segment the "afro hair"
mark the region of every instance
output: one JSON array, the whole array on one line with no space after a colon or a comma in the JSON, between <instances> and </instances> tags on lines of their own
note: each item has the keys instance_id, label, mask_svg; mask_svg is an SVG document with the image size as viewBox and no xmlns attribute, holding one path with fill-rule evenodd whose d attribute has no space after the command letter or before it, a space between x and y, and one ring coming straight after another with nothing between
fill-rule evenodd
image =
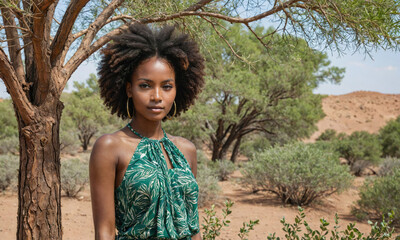
<instances>
[{"instance_id":1,"label":"afro hair","mask_svg":"<svg viewBox=\"0 0 400 240\"><path fill-rule=\"evenodd\" d=\"M135 23L122 33L116 36L112 37L111 41L102 51L102 58L98 69L99 79L100 94L103 99L106 106L111 109L111 113L116 114L123 119L128 119L127 105L126 83L130 81L133 73L138 66L145 60L155 56L167 60L174 69L177 92L175 100L176 104L176 116L185 111L191 106L204 85L204 59L200 53L197 45L195 41L189 38L187 34L178 33L174 26L165 26L158 30L152 31L146 24ZM133 106L130 104L129 112L133 112ZM173 114L174 108L167 115L170 116Z\"/></svg>"}]
</instances>

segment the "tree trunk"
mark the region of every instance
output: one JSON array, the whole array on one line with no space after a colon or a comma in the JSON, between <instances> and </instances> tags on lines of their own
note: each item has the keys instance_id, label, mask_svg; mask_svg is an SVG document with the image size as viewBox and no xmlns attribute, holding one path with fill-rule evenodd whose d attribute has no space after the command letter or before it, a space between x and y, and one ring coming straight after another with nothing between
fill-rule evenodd
<instances>
[{"instance_id":1,"label":"tree trunk","mask_svg":"<svg viewBox=\"0 0 400 240\"><path fill-rule=\"evenodd\" d=\"M243 138L239 136L236 141L232 152L231 159L232 162L235 163L237 156L238 155L241 142L241 138Z\"/></svg>"},{"instance_id":2,"label":"tree trunk","mask_svg":"<svg viewBox=\"0 0 400 240\"><path fill-rule=\"evenodd\" d=\"M54 96L48 96L47 102L39 107L36 121L29 125L25 125L17 112L17 116L19 127L20 151L20 160L19 183L18 196L19 194L17 239L21 240L34 239L62 239L61 212L61 196L60 173L60 153L59 126L63 104Z\"/></svg>"},{"instance_id":3,"label":"tree trunk","mask_svg":"<svg viewBox=\"0 0 400 240\"><path fill-rule=\"evenodd\" d=\"M212 155L212 159L210 160L215 161L220 158L217 157L219 157L221 144L220 143L217 139L216 141L213 141Z\"/></svg>"}]
</instances>

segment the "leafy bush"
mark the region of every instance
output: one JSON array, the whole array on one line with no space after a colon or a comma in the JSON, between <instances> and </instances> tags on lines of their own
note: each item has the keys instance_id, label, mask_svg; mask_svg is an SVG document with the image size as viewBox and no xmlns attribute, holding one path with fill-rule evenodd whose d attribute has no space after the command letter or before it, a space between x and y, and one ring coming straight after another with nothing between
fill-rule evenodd
<instances>
[{"instance_id":1,"label":"leafy bush","mask_svg":"<svg viewBox=\"0 0 400 240\"><path fill-rule=\"evenodd\" d=\"M240 146L240 152L246 156L249 157L251 157L254 153L262 151L268 147L272 146L269 140L269 139L264 136L260 135L254 135L256 136L251 136L247 138L246 139Z\"/></svg>"},{"instance_id":2,"label":"leafy bush","mask_svg":"<svg viewBox=\"0 0 400 240\"><path fill-rule=\"evenodd\" d=\"M336 138L336 134L337 134L336 130L332 129L328 129L326 130L322 133L321 134L316 140L319 141L330 141L335 139Z\"/></svg>"},{"instance_id":3,"label":"leafy bush","mask_svg":"<svg viewBox=\"0 0 400 240\"><path fill-rule=\"evenodd\" d=\"M80 147L79 143L78 142L77 134L74 130L70 129L68 130L63 127L62 127L60 131L60 149L62 153L70 154L71 155L75 155L78 151Z\"/></svg>"},{"instance_id":4,"label":"leafy bush","mask_svg":"<svg viewBox=\"0 0 400 240\"><path fill-rule=\"evenodd\" d=\"M16 155L19 151L19 141L18 136L8 136L10 137L0 138L0 154L11 154Z\"/></svg>"},{"instance_id":5,"label":"leafy bush","mask_svg":"<svg viewBox=\"0 0 400 240\"><path fill-rule=\"evenodd\" d=\"M210 160L202 150L197 149L196 154L197 152L197 161L198 165L203 164L208 164L206 163L210 162Z\"/></svg>"},{"instance_id":6,"label":"leafy bush","mask_svg":"<svg viewBox=\"0 0 400 240\"><path fill-rule=\"evenodd\" d=\"M88 163L76 158L65 160L61 162L61 187L62 189L68 197L76 197L77 193L81 192L89 180L88 167Z\"/></svg>"},{"instance_id":7,"label":"leafy bush","mask_svg":"<svg viewBox=\"0 0 400 240\"><path fill-rule=\"evenodd\" d=\"M6 155L0 155L0 192L1 192L7 189L10 185L15 184L16 184L18 177L19 162L19 158L18 157L13 155L8 154Z\"/></svg>"},{"instance_id":8,"label":"leafy bush","mask_svg":"<svg viewBox=\"0 0 400 240\"><path fill-rule=\"evenodd\" d=\"M382 152L383 156L388 156L400 158L400 115L396 120L392 120L387 123L384 127L380 129L379 136L382 146Z\"/></svg>"},{"instance_id":9,"label":"leafy bush","mask_svg":"<svg viewBox=\"0 0 400 240\"><path fill-rule=\"evenodd\" d=\"M17 137L18 135L18 126L11 100L9 99L4 99L4 100L0 102L0 139L7 137Z\"/></svg>"},{"instance_id":10,"label":"leafy bush","mask_svg":"<svg viewBox=\"0 0 400 240\"><path fill-rule=\"evenodd\" d=\"M198 164L197 174L197 178L196 178L199 188L198 206L201 207L205 206L211 202L214 202L218 197L221 190L218 184L218 179L214 174L214 173L211 168L207 167L207 165L202 163L203 164Z\"/></svg>"},{"instance_id":11,"label":"leafy bush","mask_svg":"<svg viewBox=\"0 0 400 240\"><path fill-rule=\"evenodd\" d=\"M372 179L367 180L364 184L360 190L360 199L356 202L356 206L353 208L353 212L357 217L362 219L367 217L378 218L387 213L393 211L395 216L393 221L400 224L400 196L399 192L400 186L400 168L394 169L393 174L381 177L376 177Z\"/></svg>"},{"instance_id":12,"label":"leafy bush","mask_svg":"<svg viewBox=\"0 0 400 240\"><path fill-rule=\"evenodd\" d=\"M212 205L210 209L205 209L204 211L206 216L203 217L205 224L202 224L204 231L202 235L204 240L215 240L220 234L220 230L224 227L229 226L230 220L227 220L227 216L233 212L229 209L235 204L229 200L225 200L225 209L222 209L222 214L223 218L222 221L217 217L214 209L216 205ZM259 223L259 219L254 221L251 220L247 223L243 222L243 226L240 230L238 235L241 240L248 240L246 237L251 230L254 230L254 226Z\"/></svg>"},{"instance_id":13,"label":"leafy bush","mask_svg":"<svg viewBox=\"0 0 400 240\"><path fill-rule=\"evenodd\" d=\"M341 239L342 240L349 240L353 239L362 240L389 240L394 232L394 228L390 227L391 222L392 224L393 215L389 213L389 221L383 220L378 226L378 223L372 224L372 222L368 222L371 226L371 230L368 236L366 236L362 233L355 227L355 223L348 224L344 231L338 231L339 227L339 219L337 213L335 216L335 225L331 231L327 227L331 224L324 219L320 219L320 230L313 230L309 225L305 219L305 214L303 209L299 206L299 214L295 218L295 223L291 224L286 222L285 217L281 221L285 235L285 239L291 240L296 239L309 239L322 240L327 239L327 236L330 232L331 236L330 239L333 240ZM280 240L280 238L275 236L276 234L275 232L267 237L268 240ZM304 226L307 231L300 235L298 234L302 232L302 226Z\"/></svg>"},{"instance_id":14,"label":"leafy bush","mask_svg":"<svg viewBox=\"0 0 400 240\"><path fill-rule=\"evenodd\" d=\"M315 140L320 141L330 141L341 140L347 137L345 133L337 133L336 130L332 129L327 129Z\"/></svg>"},{"instance_id":15,"label":"leafy bush","mask_svg":"<svg viewBox=\"0 0 400 240\"><path fill-rule=\"evenodd\" d=\"M380 164L380 168L378 174L379 176L383 176L392 175L396 169L400 168L400 159L398 158L394 158L388 157L384 159L384 161Z\"/></svg>"},{"instance_id":16,"label":"leafy bush","mask_svg":"<svg viewBox=\"0 0 400 240\"><path fill-rule=\"evenodd\" d=\"M276 147L254 155L251 161L246 164L242 170L243 178L242 182L244 186L252 188L253 191L262 190L269 191L275 194L285 203L297 205L306 205L318 198L329 195L335 192L344 190L350 186L352 179L347 166L340 165L336 155L322 150L310 144L298 143L293 144L288 144L282 147Z\"/></svg>"},{"instance_id":17,"label":"leafy bush","mask_svg":"<svg viewBox=\"0 0 400 240\"><path fill-rule=\"evenodd\" d=\"M318 230L312 229L306 220L306 216L302 208L298 206L299 213L295 218L295 223L288 223L285 218L282 218L280 222L282 223L285 237L281 239L294 240L298 239L307 240L324 240L328 238L327 235L330 234L330 240L337 240L387 240L391 239L394 232L394 228L390 226L392 223L394 217L393 213L388 213L389 219L387 222L384 218L381 224L369 222L371 229L370 233L366 236L357 229L354 223L350 223L345 227L343 231L339 231L339 218L337 214L335 214L335 224L332 230L328 229L330 223L323 218L319 220L321 223ZM205 224L202 224L203 230L203 240L215 240L220 234L221 228L229 226L230 221L226 217L232 213L231 208L234 203L227 200L225 203L225 209L222 209L222 220L217 216L213 204L210 209L204 209L205 217L203 217ZM241 240L247 240L247 236L250 231L254 230L254 226L258 224L260 220L251 220L247 223L243 222L243 226L238 235ZM276 236L276 232L267 236L267 240L280 240L281 238ZM398 235L395 240L400 239ZM303 226L307 231L303 231Z\"/></svg>"},{"instance_id":18,"label":"leafy bush","mask_svg":"<svg viewBox=\"0 0 400 240\"><path fill-rule=\"evenodd\" d=\"M369 162L373 164L379 163L382 151L380 143L378 137L365 131L356 131L349 136L337 142L336 146L339 153L341 157L343 157L348 160L349 164L352 166L356 161L360 160L364 160Z\"/></svg>"},{"instance_id":19,"label":"leafy bush","mask_svg":"<svg viewBox=\"0 0 400 240\"><path fill-rule=\"evenodd\" d=\"M234 171L235 171L236 167L234 163L229 160L223 159L225 160L216 160L215 162L211 162L210 165L214 173L214 175L216 175L220 181L226 181L231 173Z\"/></svg>"}]
</instances>

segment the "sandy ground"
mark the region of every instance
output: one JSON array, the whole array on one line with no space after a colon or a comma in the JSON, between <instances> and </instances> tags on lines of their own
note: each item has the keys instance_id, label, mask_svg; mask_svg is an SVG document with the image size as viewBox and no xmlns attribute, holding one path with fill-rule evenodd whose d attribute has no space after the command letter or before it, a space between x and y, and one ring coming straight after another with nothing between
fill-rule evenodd
<instances>
[{"instance_id":1,"label":"sandy ground","mask_svg":"<svg viewBox=\"0 0 400 240\"><path fill-rule=\"evenodd\" d=\"M400 94L382 94L374 92L355 92L350 94L335 96L329 96L323 99L323 107L326 117L318 123L318 131L314 133L308 141L313 141L325 130L330 128L340 132L350 133L354 131L364 130L370 132L377 132L388 120L393 119L400 115ZM225 198L233 201L232 214L227 217L231 222L229 227L223 228L219 240L240 239L237 235L244 222L259 219L260 223L250 233L249 240L266 239L269 233L276 232L278 236L283 236L282 226L279 220L284 216L291 224L297 212L297 207L285 206L274 196L266 193L253 194L236 183L240 176L240 172L235 172L228 181L218 183L224 191L219 200L221 204ZM334 213L338 213L342 230L348 223L357 221L350 213L351 207L358 197L358 189L364 179L356 178L352 186L348 191L325 198L312 205L305 208L308 223L315 229L320 225L319 219L324 217L333 224ZM93 239L93 225L89 189L85 189L78 199L62 198L62 219L64 239ZM17 194L12 192L0 193L0 240L15 239L17 220ZM367 233L370 229L369 225L365 222L357 222L357 226L361 232ZM200 224L203 224L204 208L199 209L200 217ZM216 206L217 213L221 216L221 206Z\"/></svg>"}]
</instances>

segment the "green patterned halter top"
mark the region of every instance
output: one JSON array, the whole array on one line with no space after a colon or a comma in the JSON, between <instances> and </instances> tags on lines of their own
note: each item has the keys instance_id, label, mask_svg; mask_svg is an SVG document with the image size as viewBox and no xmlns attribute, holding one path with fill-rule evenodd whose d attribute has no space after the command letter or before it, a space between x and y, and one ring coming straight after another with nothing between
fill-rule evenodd
<instances>
[{"instance_id":1,"label":"green patterned halter top","mask_svg":"<svg viewBox=\"0 0 400 240\"><path fill-rule=\"evenodd\" d=\"M139 134L128 123L127 127L141 139L131 159L123 178L122 182L115 190L115 211L116 227L118 231L116 239L178 239L191 240L190 236L199 232L198 199L198 185L189 165L181 151L174 145L163 129L164 137L160 140L150 139ZM174 168L168 169L161 147L162 144Z\"/></svg>"}]
</instances>

